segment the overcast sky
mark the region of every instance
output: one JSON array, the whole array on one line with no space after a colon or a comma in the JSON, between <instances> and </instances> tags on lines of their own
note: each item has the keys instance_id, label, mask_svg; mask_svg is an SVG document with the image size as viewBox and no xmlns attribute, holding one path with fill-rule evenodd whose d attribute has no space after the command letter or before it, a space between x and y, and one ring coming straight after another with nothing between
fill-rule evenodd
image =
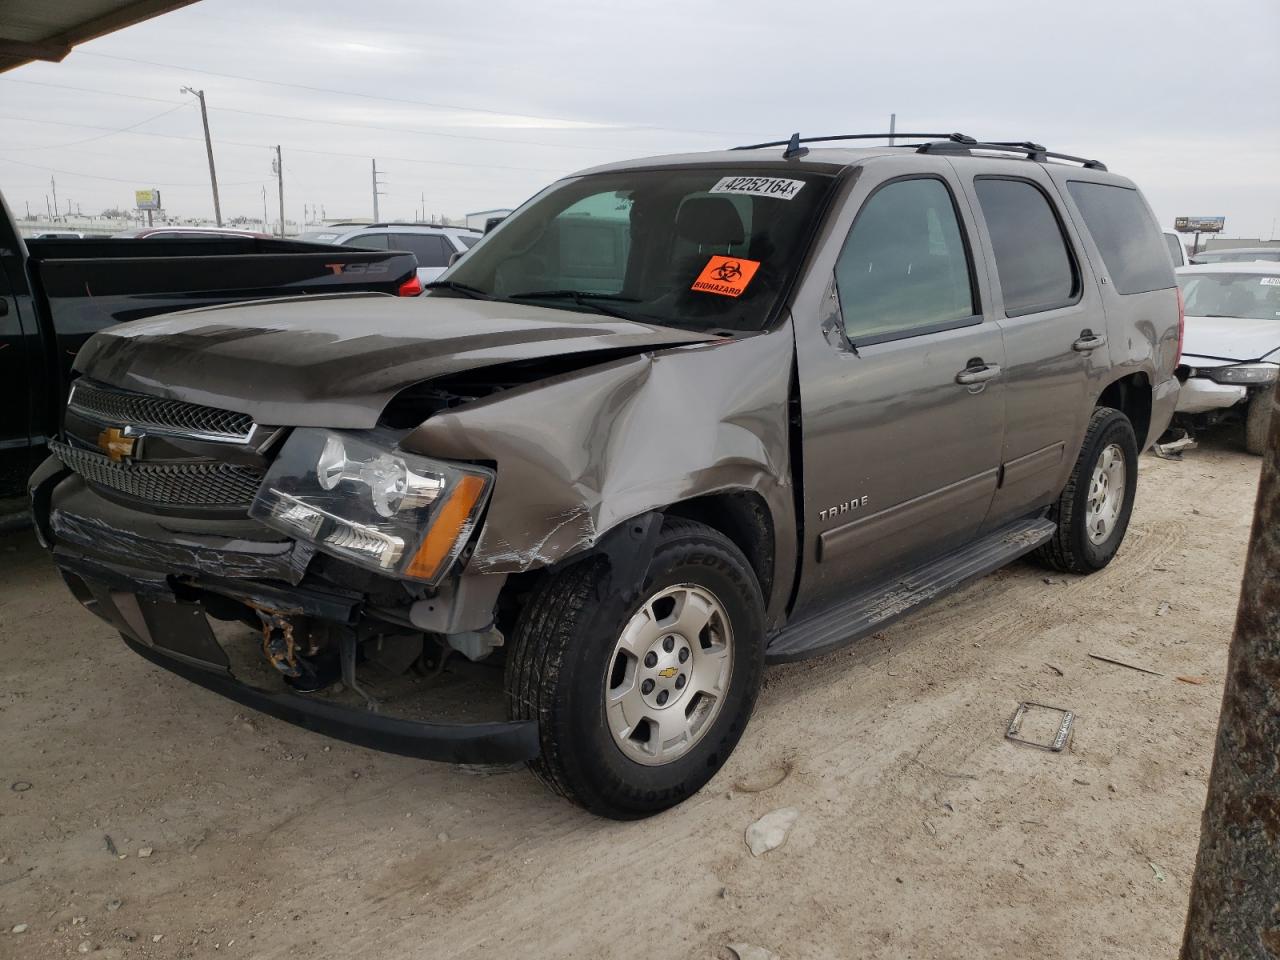
<instances>
[{"instance_id":1,"label":"overcast sky","mask_svg":"<svg viewBox=\"0 0 1280 960\"><path fill-rule=\"evenodd\" d=\"M171 214L212 215L198 107L178 90L186 84L206 91L225 216L261 216L263 185L275 214L270 145L283 145L287 216L301 220L304 203L322 205L329 218L371 216L370 157L386 172L382 218L413 218L420 208L450 215L517 204L558 175L610 160L814 133L879 132L896 111L899 131L957 130L988 139L1033 139L1061 151L1099 158L1143 187L1166 229L1177 215L1225 215L1230 236L1280 238L1280 3L1275 0L1118 0L1052 4L1030 0L915 3L817 2L524 2L447 3L313 0L205 0L80 47L60 64L32 64L0 76L0 187L16 212L43 210L52 174L59 194L89 212L132 205L133 189L158 186Z\"/></svg>"}]
</instances>

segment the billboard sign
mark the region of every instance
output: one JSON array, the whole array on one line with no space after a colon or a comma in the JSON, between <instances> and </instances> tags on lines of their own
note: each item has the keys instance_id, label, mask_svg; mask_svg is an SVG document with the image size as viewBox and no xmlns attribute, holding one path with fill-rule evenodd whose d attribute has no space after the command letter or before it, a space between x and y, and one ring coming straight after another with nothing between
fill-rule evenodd
<instances>
[{"instance_id":1,"label":"billboard sign","mask_svg":"<svg viewBox=\"0 0 1280 960\"><path fill-rule=\"evenodd\" d=\"M160 192L155 189L144 189L135 191L136 208L140 210L161 210L161 201Z\"/></svg>"},{"instance_id":2,"label":"billboard sign","mask_svg":"<svg viewBox=\"0 0 1280 960\"><path fill-rule=\"evenodd\" d=\"M1225 217L1179 217L1175 219L1174 229L1179 232L1222 232L1225 224Z\"/></svg>"}]
</instances>

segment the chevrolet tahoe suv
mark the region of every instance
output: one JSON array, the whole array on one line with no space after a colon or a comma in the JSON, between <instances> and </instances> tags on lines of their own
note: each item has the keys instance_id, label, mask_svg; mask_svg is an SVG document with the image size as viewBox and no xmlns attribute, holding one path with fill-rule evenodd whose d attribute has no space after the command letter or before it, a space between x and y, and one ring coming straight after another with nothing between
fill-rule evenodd
<instances>
[{"instance_id":1,"label":"chevrolet tahoe suv","mask_svg":"<svg viewBox=\"0 0 1280 960\"><path fill-rule=\"evenodd\" d=\"M350 741L425 759L493 763L525 760L551 788L593 812L618 819L648 816L694 794L727 761L751 715L766 664L824 655L1025 554L1081 575L1106 567L1122 544L1135 498L1139 453L1166 429L1177 400L1181 313L1166 244L1138 188L1100 163L1050 152L1040 145L921 133L896 146L804 145L869 137L816 138L606 165L562 179L528 201L415 300L376 295L311 296L193 310L102 330L81 351L61 435L30 483L36 526L73 594L146 659L268 714ZM501 665L507 715L460 723L391 713L381 685L414 667L438 674L448 658ZM447 685L416 686L415 710L447 700Z\"/></svg>"}]
</instances>

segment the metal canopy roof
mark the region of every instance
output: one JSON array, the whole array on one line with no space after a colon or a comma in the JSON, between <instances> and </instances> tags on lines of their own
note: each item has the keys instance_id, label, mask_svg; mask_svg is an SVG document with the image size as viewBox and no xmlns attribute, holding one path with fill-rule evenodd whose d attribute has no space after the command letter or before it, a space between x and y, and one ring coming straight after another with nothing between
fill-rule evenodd
<instances>
[{"instance_id":1,"label":"metal canopy roof","mask_svg":"<svg viewBox=\"0 0 1280 960\"><path fill-rule=\"evenodd\" d=\"M36 60L56 62L64 59L75 45L188 5L196 0L3 0L0 4L0 73Z\"/></svg>"}]
</instances>

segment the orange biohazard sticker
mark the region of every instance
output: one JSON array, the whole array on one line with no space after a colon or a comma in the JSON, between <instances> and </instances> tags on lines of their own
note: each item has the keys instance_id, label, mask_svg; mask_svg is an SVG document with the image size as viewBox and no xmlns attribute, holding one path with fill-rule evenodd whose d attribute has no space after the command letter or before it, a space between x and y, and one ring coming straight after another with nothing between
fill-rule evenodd
<instances>
[{"instance_id":1,"label":"orange biohazard sticker","mask_svg":"<svg viewBox=\"0 0 1280 960\"><path fill-rule=\"evenodd\" d=\"M744 292L760 265L760 261L718 255L711 258L691 287L693 291L707 292L736 298Z\"/></svg>"}]
</instances>

